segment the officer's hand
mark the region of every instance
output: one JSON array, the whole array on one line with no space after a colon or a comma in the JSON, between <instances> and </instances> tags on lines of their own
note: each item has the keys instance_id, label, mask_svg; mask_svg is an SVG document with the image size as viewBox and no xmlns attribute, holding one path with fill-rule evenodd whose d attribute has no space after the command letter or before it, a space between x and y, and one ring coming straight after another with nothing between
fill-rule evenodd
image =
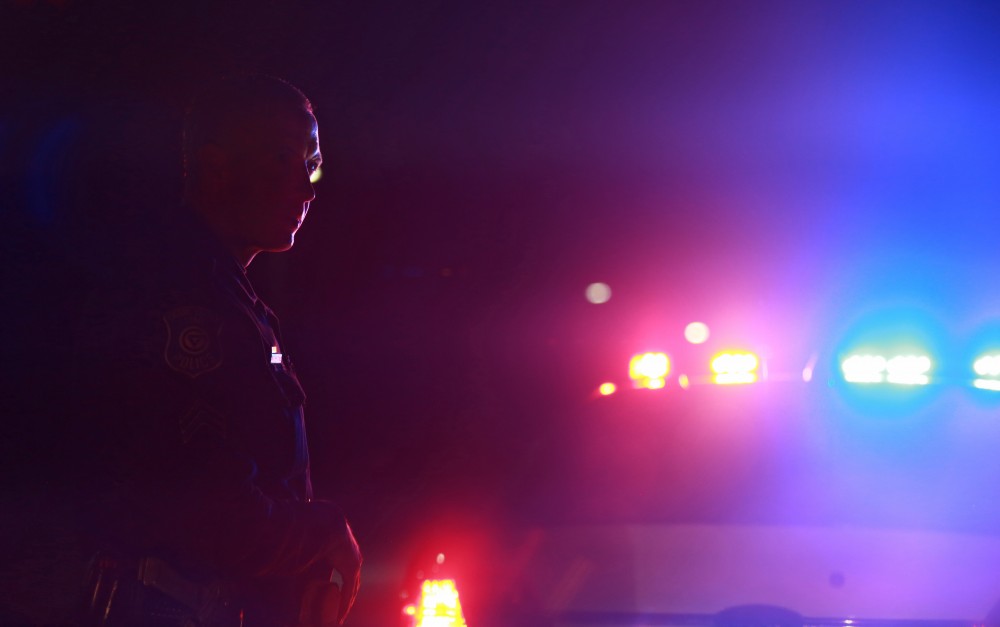
<instances>
[{"instance_id":1,"label":"officer's hand","mask_svg":"<svg viewBox=\"0 0 1000 627\"><path fill-rule=\"evenodd\" d=\"M344 526L344 537L336 546L331 556L334 571L332 575L334 580L339 576L342 580L340 601L337 619L340 624L344 622L356 599L360 586L360 570L363 559L358 545L349 525L345 519Z\"/></svg>"}]
</instances>

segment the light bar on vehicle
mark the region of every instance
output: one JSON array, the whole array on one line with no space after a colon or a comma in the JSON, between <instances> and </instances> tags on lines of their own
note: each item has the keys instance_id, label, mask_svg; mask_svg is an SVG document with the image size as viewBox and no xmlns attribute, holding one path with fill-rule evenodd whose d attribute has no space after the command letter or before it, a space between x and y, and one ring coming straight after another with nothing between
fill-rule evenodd
<instances>
[{"instance_id":1,"label":"light bar on vehicle","mask_svg":"<svg viewBox=\"0 0 1000 627\"><path fill-rule=\"evenodd\" d=\"M405 614L413 617L413 627L468 627L462 611L458 592L454 580L450 579L442 580L425 580L422 585L419 602L404 609Z\"/></svg>"},{"instance_id":2,"label":"light bar on vehicle","mask_svg":"<svg viewBox=\"0 0 1000 627\"><path fill-rule=\"evenodd\" d=\"M865 354L854 354L843 361L841 365L844 380L850 383L888 383L900 385L927 385L930 380L929 373L932 367L931 359L925 355L897 355L890 358L881 355Z\"/></svg>"},{"instance_id":3,"label":"light bar on vehicle","mask_svg":"<svg viewBox=\"0 0 1000 627\"><path fill-rule=\"evenodd\" d=\"M841 365L842 371L845 381L852 383L882 383L885 379L884 374L886 366L886 359L879 355L852 355L843 361Z\"/></svg>"},{"instance_id":4,"label":"light bar on vehicle","mask_svg":"<svg viewBox=\"0 0 1000 627\"><path fill-rule=\"evenodd\" d=\"M929 378L928 374L931 368L931 361L928 356L918 355L905 355L892 357L886 364L887 380L890 383L906 385L925 385L929 383Z\"/></svg>"},{"instance_id":5,"label":"light bar on vehicle","mask_svg":"<svg viewBox=\"0 0 1000 627\"><path fill-rule=\"evenodd\" d=\"M713 374L713 382L717 384L729 385L738 384L749 384L757 381L757 369L759 365L759 358L752 353L744 352L725 352L717 355L711 360L711 367Z\"/></svg>"},{"instance_id":6,"label":"light bar on vehicle","mask_svg":"<svg viewBox=\"0 0 1000 627\"><path fill-rule=\"evenodd\" d=\"M629 375L635 388L659 389L664 387L666 377L670 370L670 361L665 353L651 352L634 355L629 364Z\"/></svg>"},{"instance_id":7,"label":"light bar on vehicle","mask_svg":"<svg viewBox=\"0 0 1000 627\"><path fill-rule=\"evenodd\" d=\"M1000 376L1000 355L991 354L984 355L977 359L974 364L974 371L981 377L996 377Z\"/></svg>"},{"instance_id":8,"label":"light bar on vehicle","mask_svg":"<svg viewBox=\"0 0 1000 627\"><path fill-rule=\"evenodd\" d=\"M994 391L1000 391L1000 354L988 354L980 356L974 363L973 368L977 376L973 383L976 388Z\"/></svg>"}]
</instances>

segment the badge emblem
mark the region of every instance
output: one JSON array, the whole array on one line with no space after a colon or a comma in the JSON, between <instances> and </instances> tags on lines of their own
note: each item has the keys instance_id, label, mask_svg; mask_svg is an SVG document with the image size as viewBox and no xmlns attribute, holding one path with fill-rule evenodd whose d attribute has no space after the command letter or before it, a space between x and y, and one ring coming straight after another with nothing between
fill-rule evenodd
<instances>
[{"instance_id":1,"label":"badge emblem","mask_svg":"<svg viewBox=\"0 0 1000 627\"><path fill-rule=\"evenodd\" d=\"M203 307L192 306L172 309L164 314L163 318L167 328L167 337L164 355L167 365L174 370L193 378L217 368L221 365L223 356L220 338L221 325L213 311Z\"/></svg>"}]
</instances>

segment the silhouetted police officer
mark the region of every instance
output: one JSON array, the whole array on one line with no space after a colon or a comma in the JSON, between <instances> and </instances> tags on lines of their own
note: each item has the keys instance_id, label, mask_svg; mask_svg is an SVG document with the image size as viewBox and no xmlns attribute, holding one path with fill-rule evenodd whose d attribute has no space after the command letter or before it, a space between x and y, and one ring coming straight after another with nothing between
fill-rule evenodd
<instances>
[{"instance_id":1,"label":"silhouetted police officer","mask_svg":"<svg viewBox=\"0 0 1000 627\"><path fill-rule=\"evenodd\" d=\"M346 519L333 503L313 499L303 411L304 397L274 314L257 296L244 271L258 253L289 250L315 196L310 177L321 161L317 124L310 103L300 91L278 78L243 76L222 81L196 100L188 113L184 129L185 204L145 253L111 277L87 310L77 351L80 401L74 446L81 458L77 483L84 533L96 551L86 588L87 621L111 625L322 625L343 622L358 592L361 555Z\"/></svg>"}]
</instances>

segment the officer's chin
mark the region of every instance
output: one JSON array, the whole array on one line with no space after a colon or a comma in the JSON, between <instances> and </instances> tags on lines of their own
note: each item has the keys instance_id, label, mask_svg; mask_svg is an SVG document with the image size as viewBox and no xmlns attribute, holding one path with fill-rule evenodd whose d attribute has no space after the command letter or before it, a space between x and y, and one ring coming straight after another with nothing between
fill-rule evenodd
<instances>
[{"instance_id":1,"label":"officer's chin","mask_svg":"<svg viewBox=\"0 0 1000 627\"><path fill-rule=\"evenodd\" d=\"M295 233L292 233L284 238L276 238L261 249L264 252L278 253L287 251L293 248L295 243Z\"/></svg>"}]
</instances>

